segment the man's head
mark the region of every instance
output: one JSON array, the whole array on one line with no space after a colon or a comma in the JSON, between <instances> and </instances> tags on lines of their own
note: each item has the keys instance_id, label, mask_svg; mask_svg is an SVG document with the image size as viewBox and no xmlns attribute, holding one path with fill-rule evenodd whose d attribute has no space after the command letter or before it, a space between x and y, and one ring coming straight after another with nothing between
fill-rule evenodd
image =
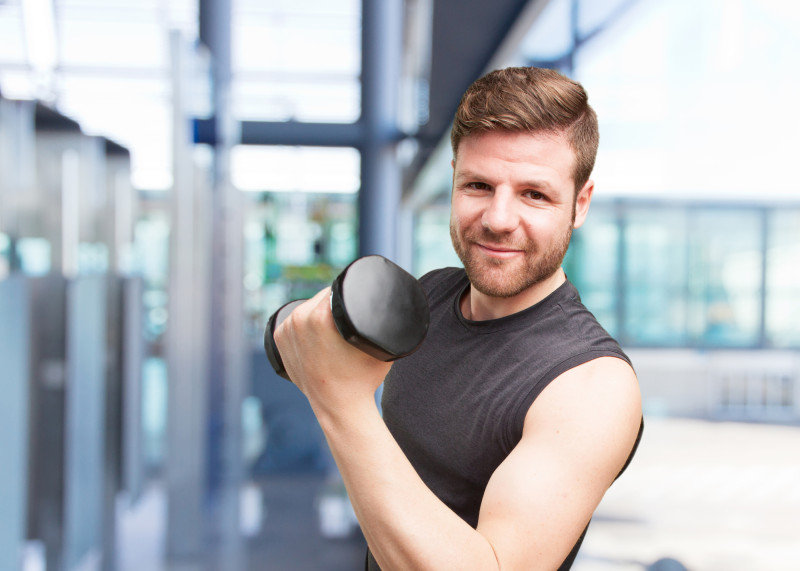
<instances>
[{"instance_id":1,"label":"man's head","mask_svg":"<svg viewBox=\"0 0 800 571\"><path fill-rule=\"evenodd\" d=\"M581 85L552 70L530 67L516 67L494 71L475 81L464 94L456 113L451 135L451 143L456 161L461 140L471 135L491 131L522 132L560 134L567 140L575 155L573 174L576 192L581 189L589 178L593 169L599 141L599 133L595 112L589 105L586 93Z\"/></svg>"},{"instance_id":2,"label":"man's head","mask_svg":"<svg viewBox=\"0 0 800 571\"><path fill-rule=\"evenodd\" d=\"M454 157L450 228L452 242L471 282L470 311L484 317L505 315L531 305L553 290L563 279L561 264L568 247L572 231L585 223L595 184L589 179L594 163L598 141L597 119L581 86L555 72L532 68L511 68L494 72L475 82L465 93L456 115L452 136Z\"/></svg>"}]
</instances>

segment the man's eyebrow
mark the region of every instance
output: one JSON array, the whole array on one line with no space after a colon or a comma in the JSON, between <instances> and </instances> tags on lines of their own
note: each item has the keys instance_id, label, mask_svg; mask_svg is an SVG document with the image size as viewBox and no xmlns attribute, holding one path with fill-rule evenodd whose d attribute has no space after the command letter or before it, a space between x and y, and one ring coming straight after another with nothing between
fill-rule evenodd
<instances>
[{"instance_id":1,"label":"man's eyebrow","mask_svg":"<svg viewBox=\"0 0 800 571\"><path fill-rule=\"evenodd\" d=\"M541 179L532 179L520 182L519 185L529 188L535 189L548 190L552 190L553 187L549 181Z\"/></svg>"},{"instance_id":2,"label":"man's eyebrow","mask_svg":"<svg viewBox=\"0 0 800 571\"><path fill-rule=\"evenodd\" d=\"M457 170L455 174L455 179L469 179L476 180L484 182L488 180L489 177L487 177L476 172L468 170Z\"/></svg>"},{"instance_id":3,"label":"man's eyebrow","mask_svg":"<svg viewBox=\"0 0 800 571\"><path fill-rule=\"evenodd\" d=\"M469 180L480 182L490 183L490 177L486 176L474 171L468 170L464 170L455 172L455 179L460 181ZM535 189L548 190L552 190L552 185L549 181L542 179L525 179L515 184L518 186Z\"/></svg>"}]
</instances>

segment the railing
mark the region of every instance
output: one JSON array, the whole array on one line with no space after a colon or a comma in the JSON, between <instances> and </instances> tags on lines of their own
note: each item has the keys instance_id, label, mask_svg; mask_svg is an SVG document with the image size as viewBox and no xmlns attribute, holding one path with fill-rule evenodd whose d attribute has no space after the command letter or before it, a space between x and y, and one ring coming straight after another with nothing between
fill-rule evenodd
<instances>
[{"instance_id":1,"label":"railing","mask_svg":"<svg viewBox=\"0 0 800 571\"><path fill-rule=\"evenodd\" d=\"M800 399L798 393L799 383L797 370L771 370L744 369L742 370L712 371L710 412L714 418L737 420L747 420L771 422L782 422L800 420Z\"/></svg>"}]
</instances>

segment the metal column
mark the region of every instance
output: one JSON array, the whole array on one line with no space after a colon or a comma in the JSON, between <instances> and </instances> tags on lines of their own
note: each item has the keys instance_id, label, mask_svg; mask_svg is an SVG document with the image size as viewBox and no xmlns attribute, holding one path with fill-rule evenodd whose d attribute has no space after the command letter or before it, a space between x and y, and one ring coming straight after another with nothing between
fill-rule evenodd
<instances>
[{"instance_id":1,"label":"metal column","mask_svg":"<svg viewBox=\"0 0 800 571\"><path fill-rule=\"evenodd\" d=\"M211 333L210 343L209 462L209 499L217 524L213 530L220 541L220 557L227 569L242 568L244 555L239 526L239 495L244 476L241 424L242 403L246 395L245 374L246 339L244 333L243 266L243 196L230 182L230 155L232 147L239 141L239 125L234 121L231 111L231 46L232 0L200 0L200 40L208 49L211 55L213 107L216 138L214 142L214 163L212 199L214 217L211 221L211 288L207 313L210 317Z\"/></svg>"},{"instance_id":2,"label":"metal column","mask_svg":"<svg viewBox=\"0 0 800 571\"><path fill-rule=\"evenodd\" d=\"M173 32L171 37L173 96L173 182L171 208L169 299L169 325L167 331L167 359L169 384L167 426L167 453L165 460L167 499L166 553L169 559L193 560L201 555L205 544L204 512L205 484L206 387L208 383L198 362L204 357L201 321L198 300L204 284L195 279L197 270L195 246L198 237L195 208L195 191L186 108L189 64L192 54L179 32Z\"/></svg>"},{"instance_id":3,"label":"metal column","mask_svg":"<svg viewBox=\"0 0 800 571\"><path fill-rule=\"evenodd\" d=\"M395 260L397 239L397 216L401 194L401 169L396 156L396 145L400 138L398 127L398 99L402 69L402 48L403 2L399 0L388 0L381 2L362 0L362 68L361 79L363 136L361 146L361 187L359 195L359 255L380 254Z\"/></svg>"}]
</instances>

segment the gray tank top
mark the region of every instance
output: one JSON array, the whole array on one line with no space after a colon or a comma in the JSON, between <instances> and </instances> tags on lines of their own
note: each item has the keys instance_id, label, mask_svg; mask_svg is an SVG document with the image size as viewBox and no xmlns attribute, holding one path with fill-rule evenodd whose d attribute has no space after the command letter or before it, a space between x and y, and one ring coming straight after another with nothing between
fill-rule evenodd
<instances>
[{"instance_id":1,"label":"gray tank top","mask_svg":"<svg viewBox=\"0 0 800 571\"><path fill-rule=\"evenodd\" d=\"M431 325L425 341L417 352L395 363L385 381L382 402L384 419L390 431L422 479L439 498L471 526L476 527L483 493L491 475L521 439L526 413L535 399L550 382L564 372L598 357L613 356L631 363L618 344L583 305L574 286L568 281L539 303L516 314L490 321L471 321L464 318L458 305L469 283L463 268L447 268L429 273L420 280L427 294L431 310ZM560 569L569 569L580 542ZM380 569L368 552L368 570Z\"/></svg>"}]
</instances>

